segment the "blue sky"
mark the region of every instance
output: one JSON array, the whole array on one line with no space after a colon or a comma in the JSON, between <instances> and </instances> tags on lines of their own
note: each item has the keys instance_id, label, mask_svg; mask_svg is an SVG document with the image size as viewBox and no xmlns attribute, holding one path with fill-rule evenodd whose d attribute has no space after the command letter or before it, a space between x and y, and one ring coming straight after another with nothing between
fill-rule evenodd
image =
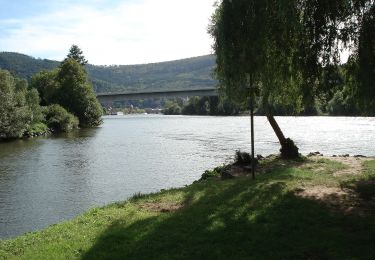
<instances>
[{"instance_id":1,"label":"blue sky","mask_svg":"<svg viewBox=\"0 0 375 260\"><path fill-rule=\"evenodd\" d=\"M91 64L137 64L163 61L203 55L211 53L212 40L207 33L207 27L212 13L215 0L82 0L78 1L68 0L0 0L0 51L11 51L23 53L39 58L62 60L66 55L71 45L76 43L82 50Z\"/></svg>"}]
</instances>

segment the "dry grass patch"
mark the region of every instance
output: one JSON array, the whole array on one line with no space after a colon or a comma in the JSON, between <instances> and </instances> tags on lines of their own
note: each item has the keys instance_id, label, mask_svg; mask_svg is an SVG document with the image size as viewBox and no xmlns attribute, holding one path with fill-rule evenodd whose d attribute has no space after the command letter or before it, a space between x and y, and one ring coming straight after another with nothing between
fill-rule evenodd
<instances>
[{"instance_id":1,"label":"dry grass patch","mask_svg":"<svg viewBox=\"0 0 375 260\"><path fill-rule=\"evenodd\" d=\"M362 215L373 214L375 207L375 199L362 196L358 189L345 185L324 185L317 184L304 186L295 190L295 194L299 197L311 199L317 201L332 210L346 213ZM342 157L335 157L313 156L308 159L311 161L301 166L302 169L310 171L314 173L331 173L334 179L345 177L350 179L365 174L364 162L373 160L372 158ZM341 164L344 167L336 167L329 170L326 168L327 160ZM372 179L359 181L354 182L360 188L367 185L360 185L364 182L370 186Z\"/></svg>"},{"instance_id":2,"label":"dry grass patch","mask_svg":"<svg viewBox=\"0 0 375 260\"><path fill-rule=\"evenodd\" d=\"M299 197L305 198L317 201L331 210L336 211L340 211L344 213L352 213L362 215L366 214L367 208L361 201L356 193L349 189L344 189L337 187L330 187L319 185L315 186L312 186L299 189L296 190L295 194Z\"/></svg>"},{"instance_id":3,"label":"dry grass patch","mask_svg":"<svg viewBox=\"0 0 375 260\"><path fill-rule=\"evenodd\" d=\"M139 208L147 211L156 212L171 212L176 211L181 208L183 207L183 205L179 203L171 202L143 202L138 205Z\"/></svg>"}]
</instances>

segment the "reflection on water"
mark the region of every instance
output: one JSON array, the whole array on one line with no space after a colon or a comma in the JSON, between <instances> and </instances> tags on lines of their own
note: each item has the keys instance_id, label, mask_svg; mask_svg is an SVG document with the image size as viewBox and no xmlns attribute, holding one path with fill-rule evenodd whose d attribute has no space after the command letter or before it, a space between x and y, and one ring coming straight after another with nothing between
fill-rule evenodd
<instances>
[{"instance_id":1,"label":"reflection on water","mask_svg":"<svg viewBox=\"0 0 375 260\"><path fill-rule=\"evenodd\" d=\"M47 138L39 138L32 140L19 140L0 144L0 239L32 231L74 216L91 207L107 204L114 201L123 200L135 193L156 191L161 189L186 185L197 179L205 169L221 164L231 159L236 149L249 151L249 119L245 117L193 117L171 116L126 116L122 117L105 117L103 127L73 132ZM277 119L286 136L293 137L303 153L318 151L327 154L363 154L375 157L374 118L283 117ZM276 138L264 117L256 117L255 122L256 152L260 154L277 153L279 146Z\"/></svg>"}]
</instances>

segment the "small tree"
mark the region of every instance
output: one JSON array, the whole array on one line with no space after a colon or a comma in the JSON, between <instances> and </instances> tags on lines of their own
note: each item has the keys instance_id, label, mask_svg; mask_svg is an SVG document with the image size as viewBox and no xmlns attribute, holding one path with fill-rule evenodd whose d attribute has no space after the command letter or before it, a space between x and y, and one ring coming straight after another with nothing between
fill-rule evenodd
<instances>
[{"instance_id":1,"label":"small tree","mask_svg":"<svg viewBox=\"0 0 375 260\"><path fill-rule=\"evenodd\" d=\"M87 64L88 62L83 55L83 53L81 49L76 45L73 44L70 49L69 52L68 56L67 54L67 59L70 58L74 59L75 60L80 64L83 66Z\"/></svg>"}]
</instances>

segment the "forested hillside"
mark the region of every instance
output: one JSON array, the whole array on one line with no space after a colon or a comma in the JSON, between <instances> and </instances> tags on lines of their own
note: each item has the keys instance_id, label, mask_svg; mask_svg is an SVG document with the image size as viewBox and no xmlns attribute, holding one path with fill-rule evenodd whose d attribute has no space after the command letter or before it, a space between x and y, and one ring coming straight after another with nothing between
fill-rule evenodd
<instances>
[{"instance_id":1,"label":"forested hillside","mask_svg":"<svg viewBox=\"0 0 375 260\"><path fill-rule=\"evenodd\" d=\"M174 61L141 65L122 65L104 66L86 65L86 69L93 84L94 90L99 93L139 90L146 89L152 89L156 90L165 89L180 89L209 88L213 87L217 84L212 78L212 71L215 63L215 59L213 55L207 55L198 57ZM50 70L56 68L60 62L44 59L37 59L23 54L8 52L0 52L0 68L7 70L19 77L29 80L36 73L42 70Z\"/></svg>"}]
</instances>

